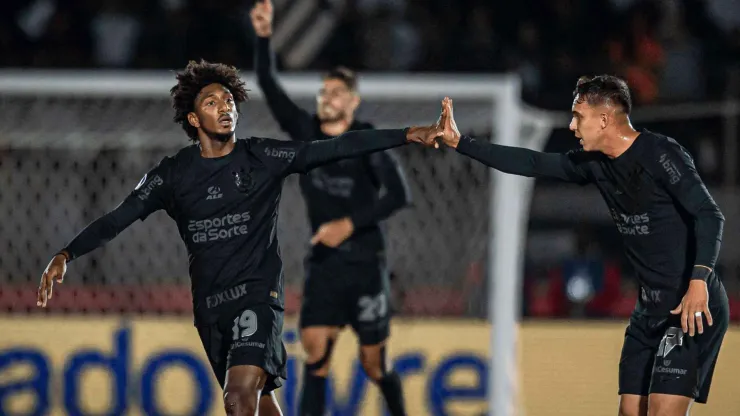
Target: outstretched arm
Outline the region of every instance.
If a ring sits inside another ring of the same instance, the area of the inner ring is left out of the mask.
[[[349,131],[333,139],[309,142],[298,151],[288,173],[298,172],[302,173],[322,165],[331,163],[341,159],[355,157],[404,145],[407,141],[407,129],[390,129],[386,130],[367,130]]]
[[[410,142],[417,142],[431,147],[436,144],[435,139],[441,135],[441,129],[436,125],[424,127],[412,127],[404,129],[369,130],[349,131],[333,139],[307,142],[295,142],[270,139],[255,139],[252,145],[254,154],[262,159],[268,169],[272,171],[274,175],[283,177],[293,173],[304,173],[314,168],[342,159],[355,157],[400,146]]]
[[[256,35],[254,57],[257,82],[264,95],[271,112],[280,126],[293,140],[311,140],[312,128],[312,116],[293,102],[278,82],[275,67],[273,52],[270,45],[270,38],[272,34],[273,8],[271,0],[259,0],[255,4],[250,13],[251,18]]]
[[[583,152],[557,153],[545,153],[523,148],[499,145],[481,141],[467,136],[461,136],[454,120],[452,102],[448,97],[443,102],[443,111],[447,114],[443,137],[445,144],[456,149],[460,153],[470,157],[490,167],[505,173],[528,177],[549,178],[584,184],[590,181],[585,161],[586,163],[591,156]]]
[[[409,142],[417,142],[431,147],[436,144],[435,139],[443,133],[437,125],[422,127],[411,127],[403,129],[368,130],[349,131],[331,140],[314,141],[306,143],[297,153],[295,158],[287,173],[303,173],[316,167],[331,163],[341,159],[356,157],[375,152],[401,146]]]
[[[480,141],[467,136],[461,136],[458,144],[454,146],[458,152],[477,160],[488,166],[503,172],[521,176],[541,178],[551,178],[571,182],[585,183],[588,179],[582,172],[578,172],[569,154],[540,152],[529,149],[499,145]]]
[[[104,245],[115,237],[138,219],[144,215],[145,211],[145,205],[135,197],[129,196],[116,208],[91,223],[87,226],[64,248],[59,253],[65,253],[68,262],[84,255]]]

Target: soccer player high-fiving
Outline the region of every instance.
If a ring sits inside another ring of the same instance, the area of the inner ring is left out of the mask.
[[[624,243],[626,256],[635,270],[640,284],[640,295],[626,331],[619,366],[619,414],[626,416],[648,415],[685,416],[692,402],[706,403],[721,344],[729,323],[729,302],[722,282],[714,270],[720,248],[724,217],[703,183],[688,152],[673,139],[647,130],[635,130],[630,122],[631,99],[628,84],[616,77],[604,75],[579,79],[573,95],[571,128],[584,148],[563,154],[538,152],[526,149],[491,144],[460,134],[454,120],[451,100],[445,99],[443,106],[445,122],[443,141],[458,152],[503,172],[522,176],[548,178],[581,184],[594,184],[602,195]]]
[[[252,137],[237,140],[235,130],[239,115],[238,105],[247,99],[247,91],[235,68],[221,64],[191,62],[177,77],[177,83],[171,90],[176,123],[180,124],[194,144],[163,160],[142,178],[138,185],[115,209],[92,222],[52,259],[43,274],[38,292],[38,305],[44,307],[51,298],[53,281],[61,282],[69,262],[105,244],[138,219],[144,220],[155,211],[164,210],[175,221],[188,252],[195,324],[215,375],[223,389],[226,415],[254,416],[258,409],[262,416],[281,415],[273,393],[285,376],[286,351],[281,339],[283,323],[283,269],[277,234],[278,207],[285,176],[294,173],[303,173],[325,164],[403,145],[411,141],[431,146],[441,133],[440,121],[431,126],[392,130],[368,130],[348,132],[332,140],[295,142]]]

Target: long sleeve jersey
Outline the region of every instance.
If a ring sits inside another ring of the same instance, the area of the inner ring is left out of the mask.
[[[599,152],[572,151],[567,153],[547,153],[486,143],[467,137],[462,137],[456,150],[502,172],[523,176],[551,178],[583,185],[592,184],[596,186],[604,199],[618,231],[622,237],[626,256],[636,272],[642,289],[636,310],[649,314],[665,314],[678,305],[687,288],[695,265],[715,267],[721,243],[724,217],[702,181],[688,152],[673,139],[643,129],[631,146],[618,158],[610,158]],[[713,272],[707,281],[711,295],[721,284]]]

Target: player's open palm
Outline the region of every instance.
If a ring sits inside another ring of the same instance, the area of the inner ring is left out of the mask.
[[[67,268],[65,255],[60,254],[53,257],[42,275],[37,295],[37,306],[46,307],[48,300],[52,299],[53,288],[53,284],[55,281],[61,284]]]
[[[342,218],[322,224],[314,235],[311,240],[312,245],[322,244],[328,247],[335,248],[342,244],[345,240],[351,236],[354,230],[354,226],[352,222],[349,218]]]
[[[250,12],[250,17],[256,34],[260,37],[268,37],[272,35],[273,7],[271,0],[257,0]]]
[[[699,280],[692,280],[687,291],[680,304],[677,308],[670,312],[675,315],[681,314],[681,320],[682,330],[692,336],[696,333],[703,334],[703,316],[705,316],[708,324],[713,326],[713,319],[708,306],[708,290],[706,282]]]

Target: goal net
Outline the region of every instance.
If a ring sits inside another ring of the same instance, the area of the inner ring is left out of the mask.
[[[0,216],[13,220],[0,223],[0,307],[13,312],[31,311],[35,306],[33,287],[50,256],[93,219],[116,206],[136,185],[142,175],[163,157],[190,143],[179,125],[174,125],[168,92],[174,81],[173,73],[79,72],[2,72],[0,78]],[[389,263],[394,275],[395,309],[399,315],[476,317],[493,319],[491,371],[488,386],[497,416],[511,403],[514,352],[519,305],[518,294],[532,181],[498,173],[449,149],[433,150],[414,145],[396,149],[412,191],[413,205],[388,220]],[[104,247],[74,262],[64,286],[50,307],[59,311],[189,313],[188,259],[174,223],[162,212],[134,225]],[[516,77],[488,76],[365,75],[360,81],[362,101],[357,117],[383,128],[430,124],[438,118],[441,98],[448,95],[454,99],[456,121],[462,132],[499,143],[540,149],[553,127],[548,118],[519,104],[519,83]],[[297,176],[286,181],[281,207],[279,229],[286,277],[286,302],[289,313],[297,311],[304,274],[302,265],[310,235],[304,204],[298,188]],[[243,106],[237,137],[257,136],[287,139],[276,125],[252,77],[245,77],[252,98]],[[321,78],[316,74],[282,75],[281,84],[300,105],[312,111]]]

